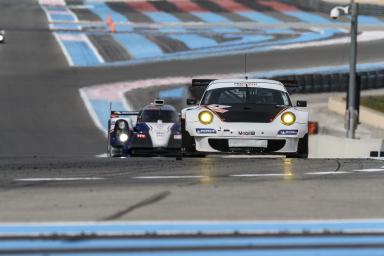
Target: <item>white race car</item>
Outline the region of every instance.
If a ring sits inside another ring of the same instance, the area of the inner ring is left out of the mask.
[[[258,79],[216,80],[204,80],[194,79],[191,86],[207,86],[198,106],[189,107],[182,110],[182,147],[185,154],[230,153],[265,154],[279,154],[293,157],[308,158],[308,112],[304,109],[308,104],[304,101],[298,101],[294,107],[284,84],[278,81]],[[186,104],[193,105],[197,103],[195,99],[188,99]]]

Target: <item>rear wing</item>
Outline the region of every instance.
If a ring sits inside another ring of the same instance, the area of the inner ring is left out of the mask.
[[[121,116],[123,117],[132,116],[138,116],[139,114],[139,112],[137,111],[112,111],[114,110],[110,111],[110,118],[117,118]]]
[[[297,81],[295,80],[276,80],[282,83],[285,87],[290,88],[297,88],[299,86]]]
[[[199,86],[207,87],[210,83],[218,79],[192,79],[192,87]]]
[[[189,89],[190,97],[197,100],[201,99],[205,91],[209,84],[218,79],[192,79],[192,85]]]

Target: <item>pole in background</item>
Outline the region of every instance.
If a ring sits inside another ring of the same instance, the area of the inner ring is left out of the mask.
[[[350,59],[350,73],[349,77],[348,100],[348,107],[346,115],[347,117],[346,123],[347,133],[347,138],[355,139],[355,131],[357,127],[358,113],[356,106],[356,101],[357,89],[356,82],[357,78],[356,74],[357,56],[357,41],[358,23],[358,19],[359,5],[352,0],[350,6],[351,22],[351,29],[350,34],[351,32]]]

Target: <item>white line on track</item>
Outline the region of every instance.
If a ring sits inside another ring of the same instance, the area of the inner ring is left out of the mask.
[[[360,170],[353,170],[350,172],[384,172],[384,169],[362,169]]]
[[[347,174],[348,174],[352,172],[344,171],[337,171],[339,172],[331,171],[325,171],[321,172],[309,172],[304,174],[309,175],[332,175]]]
[[[240,174],[228,175],[231,177],[264,177],[262,176],[268,177],[268,176],[270,177],[277,176],[281,177],[279,176],[290,176],[290,174],[278,173],[267,173],[265,174]]]
[[[206,177],[204,176],[139,176],[135,177],[131,177],[134,179],[198,179]]]
[[[98,180],[102,180],[105,178],[93,177],[70,177],[66,178],[28,178],[16,179],[13,181],[24,182],[32,182],[49,181],[83,181]]]
[[[235,158],[233,159],[242,158],[248,159],[252,158],[263,159],[274,159],[279,158],[277,159],[284,158],[286,157],[282,155],[211,155],[210,158]]]

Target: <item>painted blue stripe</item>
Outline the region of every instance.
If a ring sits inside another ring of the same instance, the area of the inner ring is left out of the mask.
[[[44,8],[49,11],[67,11],[67,8],[62,6],[55,6],[47,5],[43,5]]]
[[[93,66],[98,65],[101,63],[100,62],[97,58],[94,53],[85,42],[79,41],[62,41],[62,43],[66,49],[72,60],[74,66]]]
[[[236,14],[237,14],[253,21],[255,21],[261,23],[275,24],[282,23],[281,21],[275,18],[264,14],[259,12],[249,11],[245,11],[247,12],[236,12]]]
[[[103,126],[105,131],[109,130],[108,129],[108,122],[110,115],[109,110],[110,106],[110,102],[112,105],[112,109],[122,111],[126,110],[122,102],[120,101],[112,101],[112,102],[104,100],[90,100],[90,105],[91,103],[92,108],[95,112],[98,119]],[[73,225],[72,227],[64,228],[64,232],[76,232],[76,229]],[[51,232],[49,230],[54,231],[55,227],[52,227],[52,229],[48,228],[48,232]],[[4,232],[0,226],[0,233]],[[60,227],[56,227],[59,232],[61,229]],[[85,226],[84,225],[83,227],[79,229],[85,228]],[[33,229],[34,228],[31,228],[31,233]]]
[[[174,22],[176,23],[181,21],[176,17],[175,16],[168,13],[159,11],[160,12],[143,12],[143,14],[144,14],[154,21],[157,22]]]
[[[191,14],[192,14],[200,19],[205,22],[210,23],[232,23],[232,21],[223,16],[219,15],[215,13],[209,12],[191,12]],[[233,28],[229,28],[224,27],[220,28],[216,28],[212,30],[219,33],[235,33],[240,31],[239,29]]]
[[[80,30],[81,28],[82,27],[76,24],[52,24],[50,25],[52,29],[65,30]]]
[[[209,256],[257,256],[255,255],[271,256],[331,256],[383,256],[383,249],[372,249],[358,248],[356,249],[341,249],[319,250],[308,249],[306,250],[243,250],[210,251],[203,251],[187,252],[189,251],[154,252],[126,253],[115,253],[109,252],[104,254],[102,253],[81,253],[81,256],[107,255],[116,256],[183,256],[202,256],[200,255]],[[75,256],[79,256],[79,254],[73,253],[60,254],[56,253],[50,253],[49,255],[55,256],[56,255]],[[29,256],[42,255],[40,254],[27,254]]]
[[[219,45],[223,46],[228,45],[245,44],[252,43],[257,43],[273,39],[273,37],[268,35],[243,35],[242,34],[241,39],[232,41],[224,42]],[[239,37],[239,35],[233,35],[234,38]],[[230,38],[230,36],[227,36],[227,38]]]
[[[126,34],[114,34],[114,38],[123,46],[129,51],[133,58],[140,58],[157,57],[163,55],[161,48],[151,41],[144,36],[137,33],[128,33]],[[112,19],[116,22],[129,22],[129,20],[124,16],[116,12],[110,8],[104,3],[97,3],[87,0],[87,4],[93,4],[94,8],[88,9],[93,12],[101,18],[101,19],[106,20],[108,15],[111,15]],[[119,26],[115,27],[120,31],[133,31],[132,27],[126,26]]]
[[[300,11],[286,11],[282,14],[293,17],[305,22],[312,23],[324,24],[328,24],[332,23],[331,21],[321,16],[317,15],[313,13]]]
[[[319,40],[324,40],[330,38],[336,34],[344,33],[337,30],[332,29],[319,32],[308,32],[304,33],[297,38],[290,39],[286,39],[275,41],[269,42],[262,42],[259,44],[252,43],[244,44],[218,45],[218,46],[210,48],[192,51],[172,53],[165,55],[160,59],[151,61],[167,60],[182,59],[196,59],[211,56],[215,56],[224,55],[228,56],[237,54],[245,51],[249,53],[252,52],[266,52],[271,50],[273,46],[283,45],[295,43],[309,42]],[[118,66],[125,65],[131,65],[148,62],[148,60],[137,60],[124,61],[111,63],[109,65],[114,65]]]
[[[14,241],[9,240],[0,242],[0,250],[39,249],[77,249],[81,248],[94,249],[106,248],[110,249],[115,248],[143,248],[147,249],[156,248],[164,248],[171,247],[175,248],[188,247],[229,247],[240,246],[244,247],[251,246],[306,246],[313,245],[317,246],[344,245],[349,245],[362,244],[366,246],[384,243],[384,237],[369,236],[361,237],[335,237],[301,237],[297,238],[291,237],[262,238],[264,237],[253,238],[246,237],[240,238],[198,238],[190,239],[174,238],[140,239],[103,239],[70,241],[62,240],[26,240],[22,241],[18,240]]]
[[[337,221],[323,222],[290,222],[286,223],[272,222],[259,223],[257,222],[239,222],[207,223],[191,222],[169,223],[165,222],[153,223],[94,223],[65,224],[61,225],[56,224],[48,225],[35,224],[31,225],[0,225],[1,234],[24,234],[47,233],[71,233],[118,232],[136,234],[171,232],[181,233],[186,232],[235,232],[233,231],[242,232],[297,232],[308,231],[317,232],[326,230],[329,231],[346,231],[360,230],[379,231],[384,230],[384,221],[378,221],[356,222],[341,222]],[[93,106],[101,104],[95,107],[99,117],[108,116],[109,102],[101,100],[92,101]],[[119,108],[124,109],[123,106],[116,105],[116,109]],[[120,102],[115,103],[120,104]]]
[[[155,58],[160,56],[164,54],[159,46],[148,39],[146,37],[136,33],[126,33],[124,34],[114,34],[114,38],[127,49],[134,58]]]
[[[87,9],[97,15],[101,20],[106,21],[108,16],[110,15],[111,19],[115,22],[119,23],[125,23],[129,22],[127,18],[119,13],[110,8],[108,5],[102,2],[95,2],[88,0],[86,0],[85,4],[94,7]],[[116,24],[115,27],[117,31],[122,32],[126,32],[133,31],[132,27],[128,25],[124,25]]]
[[[172,34],[167,36],[171,37],[170,38],[181,41],[190,49],[195,49],[207,47],[212,47],[217,45],[217,42],[214,40],[207,37],[203,37],[195,34]]]
[[[164,33],[173,33],[166,36],[171,38],[182,42],[190,49],[194,49],[213,46],[218,44],[216,41],[210,38],[203,36],[195,34],[184,34],[189,32],[183,28],[177,27],[170,27],[166,28],[160,28],[160,31]],[[156,23],[181,23],[181,20],[175,16],[164,12],[144,12],[145,15],[151,19]],[[181,34],[174,34],[174,32],[179,33]]]
[[[184,98],[186,94],[187,93],[185,88],[183,87],[179,88],[176,88],[167,90],[163,90],[159,92],[159,97],[162,98]]]
[[[384,22],[378,18],[372,16],[360,15],[359,14],[358,19],[359,24],[366,24],[383,25],[384,23]]]
[[[73,15],[69,14],[51,14],[50,12],[50,16],[53,22],[54,21],[67,21],[67,22],[71,21],[75,21],[75,17],[74,19]]]

